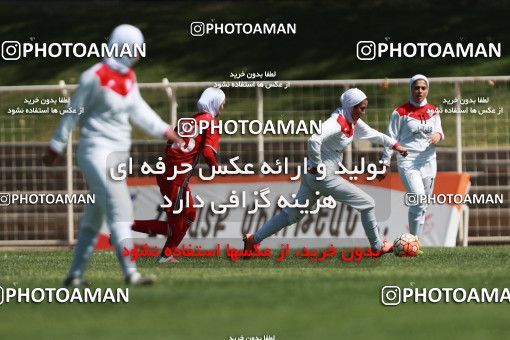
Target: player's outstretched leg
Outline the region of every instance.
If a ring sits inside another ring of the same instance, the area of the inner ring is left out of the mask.
[[[399,174],[402,181],[406,189],[407,193],[413,193],[420,196],[426,194],[424,183],[420,170],[407,169],[399,168]],[[421,231],[424,221],[426,205],[421,203],[416,205],[408,207],[408,221],[410,233],[416,236],[420,236]]]
[[[266,238],[276,233],[285,227],[291,224],[287,213],[282,211],[270,219],[255,233],[248,233],[243,236],[244,251],[255,251],[255,246],[261,242]],[[249,259],[249,256],[245,256],[244,259]]]
[[[112,243],[115,247],[115,252],[122,270],[126,284],[135,286],[150,285],[155,282],[155,278],[152,276],[143,276],[138,272],[136,267],[133,263],[129,263],[130,261],[128,257],[122,255],[122,249],[125,247],[132,250],[133,244],[130,227],[131,222],[115,221],[110,226]]]
[[[269,220],[259,229],[253,234],[246,234],[247,238],[250,245],[254,245],[259,243],[268,237],[278,232],[282,229],[291,224],[292,224],[287,213],[282,211],[274,216]],[[247,235],[254,235],[250,237]]]
[[[164,221],[154,220],[135,220],[131,227],[132,230],[135,231],[148,234],[156,234],[166,236],[170,236],[171,230],[169,227],[168,222]]]
[[[129,257],[123,255],[125,249],[133,249],[134,245],[131,229],[134,220],[132,203],[128,187],[126,181],[115,181],[107,179],[106,185],[103,185],[105,192],[105,198],[104,211],[106,216],[107,224],[111,233],[111,240],[112,244],[115,248],[115,252],[126,283],[132,285],[145,285],[153,283],[155,279],[152,277],[143,277],[137,270],[136,263],[131,261]],[[126,159],[127,157],[120,155],[112,154],[109,159],[113,158],[114,164],[119,162],[117,158]],[[91,188],[95,187],[91,185]]]
[[[338,176],[328,176],[322,181],[317,181],[316,184],[322,194],[326,196],[330,195],[337,201],[342,202],[352,207],[360,212],[362,225],[371,247],[374,251],[380,251],[382,255],[393,251],[393,243],[381,240],[380,233],[377,223],[375,213],[375,202],[372,197],[358,187]]]
[[[267,221],[264,225],[253,234],[247,234],[243,236],[244,250],[249,250],[253,251],[255,246],[271,235],[275,234],[282,229],[290,225],[299,221],[304,215],[300,212],[298,208],[291,208],[287,207]],[[295,199],[300,204],[308,201],[310,206],[316,205],[317,197],[307,182],[303,180],[301,184]],[[247,255],[245,259],[249,258]]]
[[[292,224],[289,219],[288,214],[283,211],[274,216],[270,219],[255,233],[249,233],[243,236],[244,251],[255,251],[255,246],[261,242],[266,238],[276,233],[288,225]],[[245,256],[244,259],[249,259],[249,256]]]
[[[163,247],[163,249],[157,259],[157,263],[163,263],[168,262],[172,263],[179,262],[171,255],[164,254],[167,249],[172,252],[175,248],[179,246],[185,236],[187,231],[194,222],[196,218],[196,209],[192,207],[187,207],[181,214],[177,215],[168,214],[168,223],[171,228],[171,234]]]
[[[64,286],[80,287],[87,284],[83,281],[83,274],[95,248],[99,232],[103,219],[103,214],[101,209],[95,204],[88,204],[85,208],[79,227],[78,239],[76,244],[72,263],[67,277],[64,282]]]
[[[366,209],[360,212],[362,224],[372,249],[377,251],[378,249],[381,253],[381,255],[393,252],[393,243],[385,240],[381,241],[380,234],[375,215],[375,204],[370,208]],[[373,200],[368,203],[373,203]]]

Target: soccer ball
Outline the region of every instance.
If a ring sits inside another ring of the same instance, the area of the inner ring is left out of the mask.
[[[405,233],[398,237],[394,242],[394,255],[402,257],[412,257],[417,256],[420,248],[420,244],[417,237],[409,233]]]

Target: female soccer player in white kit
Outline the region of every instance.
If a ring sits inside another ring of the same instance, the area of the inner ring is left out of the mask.
[[[318,198],[316,191],[325,196],[331,195],[335,200],[342,202],[360,211],[362,224],[371,246],[375,250],[381,250],[382,254],[392,251],[392,244],[385,241],[381,241],[375,215],[375,203],[373,198],[352,183],[335,174],[343,158],[343,151],[354,139],[367,139],[374,143],[393,148],[405,157],[407,150],[401,146],[393,139],[373,129],[359,118],[365,113],[368,103],[368,99],[362,91],[356,88],[352,88],[343,93],[340,98],[342,106],[335,111],[322,125],[322,133],[312,135],[308,142],[308,173],[303,176],[300,187],[296,196],[296,200],[300,205],[309,200],[309,210],[314,206]],[[254,245],[287,226],[297,222],[304,216],[299,208],[292,208],[286,207],[283,211],[273,217],[268,221],[254,234],[248,234],[244,236],[245,250],[253,249]],[[325,165],[326,171],[326,177],[322,180],[316,179],[317,167],[321,163]]]
[[[397,156],[398,170],[403,184],[408,192],[420,195],[432,195],[437,170],[435,145],[444,138],[440,117],[435,106],[428,103],[426,98],[429,90],[429,81],[424,75],[418,74],[409,79],[410,97],[408,102],[395,109],[391,117],[388,128],[388,135],[395,139],[409,150],[409,155],[405,158]],[[408,219],[410,232],[417,237],[421,234],[425,218],[427,204],[419,204],[408,208]],[[385,148],[382,159],[384,165],[389,166],[393,151],[389,148]]]
[[[129,257],[121,256],[124,247],[132,248],[131,224],[133,223],[133,209],[129,191],[125,180],[113,180],[108,172],[111,167],[116,168],[119,163],[128,161],[131,144],[131,129],[129,119],[153,136],[169,139],[181,143],[175,132],[149,107],[141,96],[132,67],[138,60],[138,56],[124,56],[117,58],[108,58],[85,71],[81,76],[79,86],[72,98],[69,106],[78,111],[83,106],[84,114],[68,114],[63,117],[49,144],[48,153],[43,162],[48,165],[54,165],[58,156],[64,152],[70,133],[78,122],[80,123],[80,137],[77,152],[77,162],[84,176],[90,190],[95,196],[96,203],[87,205],[80,223],[78,239],[72,264],[65,285],[79,286],[83,284],[83,274],[95,247],[99,231],[105,217],[111,233],[111,237],[126,283],[136,285],[152,283],[153,278],[141,276]],[[110,38],[109,45],[118,44],[119,52],[126,43],[133,54],[135,44],[142,45],[144,40],[140,29],[130,25],[120,25],[114,29]]]

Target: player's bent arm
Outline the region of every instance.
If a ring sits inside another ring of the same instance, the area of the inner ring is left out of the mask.
[[[79,111],[83,108],[83,114],[87,114],[91,103],[90,103],[94,90],[97,86],[96,82],[98,81],[93,71],[90,69],[81,74],[79,85],[72,97],[68,107],[73,109],[62,117],[59,124],[52,137],[48,146],[46,155],[43,156],[42,160],[45,165],[50,166],[54,166],[57,162],[59,156],[63,154],[71,133],[79,120],[80,116]]]
[[[180,142],[181,140],[171,128],[169,124],[165,123],[161,118],[145,101],[141,96],[138,87],[134,88],[135,94],[135,99],[134,104],[129,112],[131,120],[138,126],[143,129],[147,133],[158,138],[165,138],[173,142]]]
[[[79,112],[80,108],[84,107],[84,112],[81,114],[87,114],[89,107],[91,97],[97,82],[98,81],[93,71],[89,70],[81,74],[79,85],[71,99],[69,107],[74,109],[73,112],[66,113],[62,118],[49,144],[49,148],[58,155],[63,154],[70,135],[70,134],[76,125],[80,117]]]
[[[354,135],[355,139],[365,139],[377,144],[387,147],[391,148],[399,152],[402,156],[407,157],[407,148],[403,147],[394,139],[370,127],[370,126],[360,119],[358,119]]]
[[[178,143],[179,144],[183,142],[183,141],[171,127],[169,126],[167,130],[165,131],[164,136],[167,140]]]
[[[211,169],[216,168],[219,166],[217,161],[216,156],[218,152],[220,140],[221,136],[218,131],[214,132],[209,129],[206,129],[204,137],[204,144],[201,152],[206,162]],[[210,120],[217,123],[217,121],[212,119]]]
[[[398,143],[395,139],[388,136],[370,127],[370,126],[360,119],[358,119],[356,127],[354,134],[354,138],[362,140],[368,140],[374,143],[387,147],[395,149]]]
[[[398,112],[397,111],[393,111],[390,121],[388,125],[387,135],[391,138],[392,138],[396,140],[398,139],[400,124],[400,116]],[[385,146],[383,152],[382,160],[383,164],[388,165],[390,164],[391,158],[393,154],[394,146],[391,147]]]

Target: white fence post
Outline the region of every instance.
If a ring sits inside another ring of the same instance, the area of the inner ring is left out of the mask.
[[[463,225],[462,229],[463,231],[463,235],[462,244],[463,248],[468,246],[469,232],[469,207],[466,205],[462,205],[461,214],[461,221],[460,221]]]
[[[67,189],[67,193],[72,196],[73,192],[73,151],[72,147],[73,135],[71,130],[69,135],[69,139],[66,148],[66,169]],[[67,241],[70,246],[74,243],[74,207],[72,203],[68,203],[67,206]],[[64,80],[60,80],[59,83],[63,96],[68,97],[68,91]]]
[[[170,84],[167,78],[163,78],[162,82],[165,88],[165,91],[169,100],[170,114],[170,126],[175,127],[177,123],[177,103],[175,93],[175,89],[172,89],[169,84]]]
[[[456,162],[457,172],[460,173],[462,172],[462,119],[460,111],[461,111],[460,101],[461,97],[461,93],[460,82],[456,81],[455,84],[455,96],[459,99],[456,104],[456,108],[458,113],[456,115],[456,124],[455,128],[456,134]]]
[[[256,98],[257,102],[256,104],[257,120],[261,122],[265,121],[264,120],[263,107],[263,91],[262,87],[257,87],[256,92]],[[258,164],[260,165],[263,163],[264,159],[264,135],[261,133],[257,135],[257,151],[258,149],[257,160]]]
[[[461,100],[461,89],[460,82],[456,80],[454,87],[455,95],[458,100],[456,104],[457,113],[456,114],[456,122],[455,126],[456,138],[456,170],[458,173],[462,173],[462,133]],[[469,219],[468,216],[469,210],[466,205],[462,205],[460,213],[459,224],[459,232],[461,235],[461,243],[463,247],[467,247],[468,243],[468,233],[469,227],[468,223]]]

